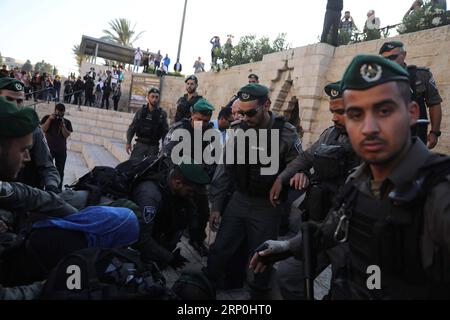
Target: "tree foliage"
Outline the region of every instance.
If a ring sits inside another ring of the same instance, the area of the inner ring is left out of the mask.
[[[426,1],[422,7],[414,11],[408,15],[404,17],[402,23],[398,26],[397,31],[401,34],[409,33],[441,26],[450,24],[450,12],[445,10],[437,5],[433,5],[431,1]]]
[[[0,64],[4,63],[3,62],[3,58],[0,52]]]
[[[86,59],[86,56],[82,54],[81,50],[80,49],[80,45],[77,44],[72,47],[72,51],[75,57],[77,64],[78,67],[81,67],[82,62]]]
[[[244,64],[253,62],[262,61],[264,55],[289,49],[286,39],[286,33],[281,33],[283,34],[278,35],[276,39],[272,41],[268,37],[264,37],[257,39],[255,35],[248,35],[241,37],[238,44],[231,49],[231,54],[229,55],[229,59],[224,58],[224,64],[226,64],[230,67],[236,65]]]
[[[138,40],[142,35],[144,31],[137,33],[135,30],[136,24],[131,28],[131,23],[128,19],[120,18],[118,19],[114,19],[109,22],[110,30],[102,30],[105,35],[104,39],[116,43],[126,46],[132,46],[134,42]]]
[[[34,71],[36,72],[40,72],[41,74],[46,73],[51,75],[52,73],[53,75],[54,67],[54,66],[48,63],[46,63],[43,59],[42,62],[39,62],[35,64]]]

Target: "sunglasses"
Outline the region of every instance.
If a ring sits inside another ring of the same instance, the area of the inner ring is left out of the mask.
[[[399,54],[393,54],[391,55],[385,57],[385,58],[392,61],[396,60],[399,56]]]
[[[242,116],[252,117],[256,116],[256,115],[263,106],[262,105],[250,110],[245,112],[241,110],[238,110],[237,113]]]

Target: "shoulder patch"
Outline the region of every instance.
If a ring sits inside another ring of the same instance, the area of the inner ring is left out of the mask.
[[[301,154],[303,151],[302,146],[302,142],[300,138],[297,138],[297,139],[294,144],[294,146],[298,153]]]
[[[152,222],[153,222],[156,216],[157,210],[157,208],[153,206],[146,206],[143,211],[143,219],[146,225]]]
[[[7,198],[11,196],[14,192],[14,191],[10,183],[6,182],[0,181],[0,198]]]
[[[430,85],[434,87],[437,91],[438,88],[435,80],[432,75],[429,81]]]

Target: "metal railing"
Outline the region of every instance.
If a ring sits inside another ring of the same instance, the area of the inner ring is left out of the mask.
[[[51,92],[53,92],[54,88],[47,88],[43,89],[26,93],[25,94],[26,97],[30,97],[35,99],[35,102],[31,104],[23,106],[26,107],[33,107],[35,111],[36,109],[36,105],[38,104],[48,102],[46,103],[54,102],[56,107],[56,103],[62,98],[63,102],[64,101],[66,97],[75,95],[76,94],[81,94],[78,98],[78,110],[82,111],[81,110],[81,95],[84,91],[85,90],[81,90],[77,91],[57,97],[53,97],[52,99],[47,99],[47,98],[43,101],[37,101],[35,94],[47,91],[47,95]]]
[[[363,37],[367,36],[367,32],[354,32],[348,44],[364,42],[365,41],[369,41]],[[385,27],[377,29],[373,29],[374,31],[376,30],[380,31],[380,38],[387,38],[389,35],[389,31],[399,26],[402,23],[397,23],[397,24],[385,26]],[[376,39],[372,39],[370,40],[374,40]]]

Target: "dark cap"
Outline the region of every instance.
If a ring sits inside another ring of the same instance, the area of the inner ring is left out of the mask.
[[[404,44],[402,42],[398,41],[392,41],[384,43],[380,49],[379,53],[380,55],[384,53],[392,50],[396,48],[400,48],[404,47]]]
[[[185,79],[185,83],[186,83],[190,80],[192,80],[196,82],[198,85],[198,79],[195,75],[191,75],[189,76]]]
[[[332,83],[331,83],[326,86],[325,87],[324,89],[327,95],[333,100],[333,99],[337,99],[342,97],[341,88],[341,81],[336,82]]]
[[[0,97],[0,137],[5,138],[18,138],[23,137],[31,133],[38,127],[39,123],[39,119],[37,113],[33,109],[29,108],[19,109],[15,104],[8,101],[4,97]]]
[[[0,79],[0,90],[9,90],[17,92],[24,91],[24,84],[18,80],[14,78],[6,77]]]
[[[154,87],[153,87],[149,89],[148,94],[153,94],[151,93],[156,94],[160,94],[160,90]]]
[[[262,98],[267,97],[269,93],[269,89],[266,87],[262,85],[258,84],[248,84],[240,89],[237,95],[242,102],[258,100]]]
[[[198,112],[204,114],[212,114],[212,113],[215,109],[215,107],[205,99],[201,98],[203,99],[199,99],[195,104],[192,109],[192,112]]]
[[[409,75],[407,71],[398,64],[380,56],[370,55],[357,55],[352,61],[345,71],[342,81],[341,93],[348,89],[355,90],[365,90],[392,81],[399,81],[410,82]]]
[[[184,159],[182,163],[178,166],[182,174],[186,180],[194,184],[199,185],[206,185],[210,183],[210,179],[208,175],[205,170],[201,166],[190,159]]]

